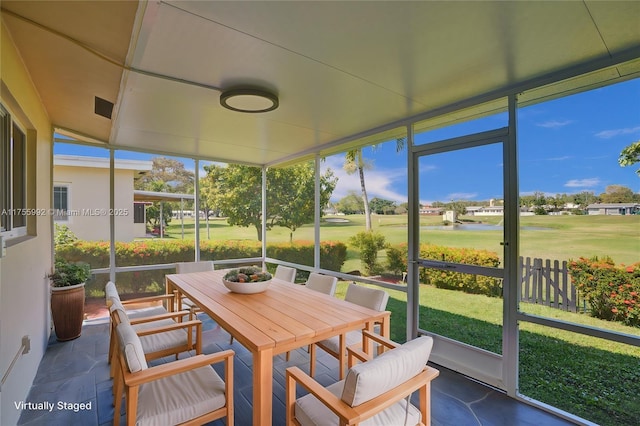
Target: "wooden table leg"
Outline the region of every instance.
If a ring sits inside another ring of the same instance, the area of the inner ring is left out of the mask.
[[[270,426],[272,423],[272,408],[273,354],[273,350],[270,348],[264,350],[253,352],[253,425],[265,425]]]

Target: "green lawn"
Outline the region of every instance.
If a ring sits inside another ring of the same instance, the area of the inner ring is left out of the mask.
[[[609,255],[618,263],[630,264],[640,260],[640,215],[630,216],[529,216],[521,217],[520,223],[521,227],[545,228],[545,230],[522,230],[520,237],[520,255],[562,261],[572,258]],[[426,242],[453,247],[466,247],[489,250],[500,254],[501,231],[470,231],[434,230],[428,229],[421,232],[421,242]],[[228,226],[225,219],[210,220],[209,235],[202,220],[200,238],[216,240],[257,240],[257,233],[254,227],[245,228]],[[349,237],[364,229],[364,218],[361,214],[337,217],[349,221],[344,223],[322,222],[320,229],[321,240],[347,241]],[[374,215],[372,221],[374,230],[381,232],[389,243],[395,244],[407,241],[407,215],[382,216]],[[267,240],[273,242],[284,242],[289,241],[290,230],[277,227],[267,232]],[[314,233],[313,225],[305,225],[294,232],[294,239],[312,241]],[[167,228],[167,236],[171,238],[182,238],[182,227],[179,220],[174,219]],[[354,270],[360,267],[357,253],[351,251],[343,271]],[[421,216],[421,226],[442,225],[441,216]],[[489,224],[498,224],[502,217],[474,217],[468,216],[461,219],[476,222],[480,220]],[[194,220],[185,220],[185,239],[194,239]]]
[[[640,404],[636,403],[640,391],[640,350],[636,347],[524,322],[520,327],[520,393],[572,413],[602,425],[634,425],[640,415]],[[501,299],[469,294],[422,285],[420,296],[420,328],[500,353],[501,349],[501,321],[502,303]],[[629,334],[640,335],[640,329],[604,321],[581,314],[565,312],[542,306],[534,305],[530,311],[539,315],[591,326],[611,329]],[[406,293],[389,289],[390,297],[388,308],[392,313],[391,336],[394,341],[406,341]],[[339,282],[337,297],[344,297],[348,282]]]

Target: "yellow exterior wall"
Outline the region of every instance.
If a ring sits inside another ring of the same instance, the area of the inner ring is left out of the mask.
[[[0,259],[0,375],[4,376],[21,346],[23,336],[28,336],[31,346],[29,353],[19,356],[0,391],[0,425],[16,424],[21,412],[15,408],[15,403],[25,400],[45,350],[50,332],[49,295],[49,282],[46,276],[51,270],[52,258],[52,221],[48,215],[35,218],[29,230],[32,236],[8,247],[6,257]],[[28,199],[31,207],[39,209],[49,209],[51,201],[51,166],[52,126],[35,88],[4,26],[0,22],[0,75],[1,83],[0,100],[10,111],[14,119],[28,131],[28,155],[35,167],[27,170]]]

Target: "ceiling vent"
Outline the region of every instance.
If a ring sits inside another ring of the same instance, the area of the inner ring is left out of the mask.
[[[108,119],[111,119],[114,105],[113,103],[101,98],[96,96],[95,99],[95,106],[94,111],[95,113]]]

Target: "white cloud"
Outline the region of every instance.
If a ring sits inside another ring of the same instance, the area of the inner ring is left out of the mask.
[[[551,120],[542,123],[538,123],[537,126],[547,128],[556,128],[563,127],[572,123],[574,122],[570,120],[559,121],[555,120]]]
[[[602,181],[598,178],[587,178],[585,179],[574,179],[567,181],[564,185],[565,187],[578,188],[586,188],[599,186]]]
[[[402,203],[407,201],[407,195],[394,190],[393,185],[399,185],[406,188],[407,176],[406,170],[402,169],[378,169],[374,167],[372,169],[364,171],[366,188],[369,199],[376,197],[397,202]],[[347,174],[342,167],[343,163],[343,157],[338,156],[334,156],[326,159],[322,164],[322,171],[330,167],[337,178],[338,182],[332,196],[332,200],[338,200],[353,192],[360,194],[361,189],[359,176],[357,173],[351,174]]]
[[[560,157],[553,157],[545,159],[548,161],[562,161],[567,160],[573,158],[570,156],[562,156]]]
[[[609,139],[620,135],[624,135],[636,133],[640,133],[640,126],[636,127],[607,130],[602,131],[595,134],[595,136],[601,138],[605,139]]]
[[[478,192],[473,192],[475,193],[452,193],[448,194],[445,198],[447,200],[451,200],[455,201],[460,200],[470,200],[478,197]]]
[[[419,170],[419,172],[424,173],[425,173],[429,172],[433,170],[437,170],[439,168],[435,165],[431,165],[428,164],[424,165],[420,165]]]

